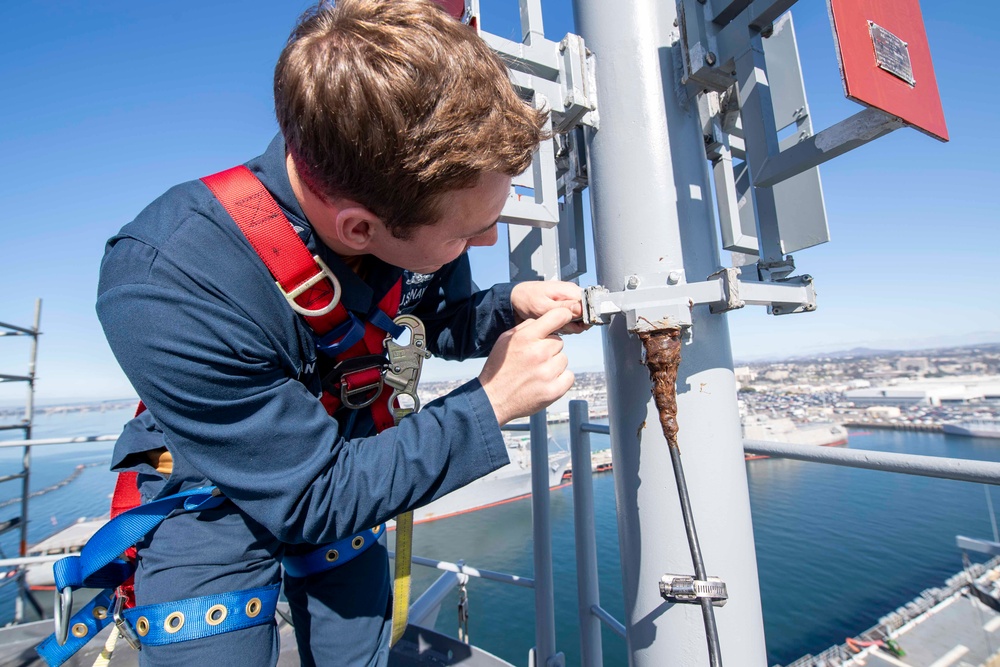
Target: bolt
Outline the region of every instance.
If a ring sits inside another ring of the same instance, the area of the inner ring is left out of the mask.
[[[807,285],[812,283],[813,282],[813,278],[812,276],[808,274],[804,274],[801,278],[802,282]]]
[[[397,365],[393,369],[395,373],[400,373],[401,371],[401,367]]]
[[[559,45],[559,52],[563,54],[566,50],[567,46],[565,42],[561,42]]]
[[[717,55],[713,52],[708,52],[704,58],[705,64],[711,67],[715,65],[717,61]]]
[[[773,308],[772,306],[772,314],[777,315],[781,314],[782,313],[782,309],[778,306],[774,306]]]
[[[418,340],[415,342],[415,346],[419,348],[420,346],[421,348],[423,344],[422,340]]]
[[[678,283],[681,279],[681,275],[679,271],[671,271],[668,275],[668,284],[674,285]]]
[[[639,285],[640,282],[638,277],[634,275],[628,277],[626,285],[626,289],[636,289]]]

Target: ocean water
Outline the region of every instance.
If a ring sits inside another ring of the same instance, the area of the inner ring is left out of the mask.
[[[788,663],[806,653],[816,653],[875,624],[878,618],[961,569],[961,555],[953,542],[956,534],[987,538],[993,535],[982,485],[772,459],[747,462],[769,663]],[[530,501],[523,500],[415,527],[414,553],[424,557],[465,561],[474,567],[533,576]],[[69,476],[77,465],[90,464],[72,483],[31,500],[30,540],[35,542],[81,517],[105,514],[115,478],[106,472],[110,445],[76,445],[65,448],[35,448],[31,488],[39,490]],[[474,579],[469,583],[470,637],[475,644],[516,664],[525,664],[534,635],[532,590]],[[551,492],[558,647],[571,665],[579,663],[571,486]],[[863,449],[1000,461],[1000,443],[936,434],[880,431],[852,434],[850,446]],[[601,605],[618,618],[624,617],[612,474],[594,476]],[[43,416],[36,421],[35,437],[115,433],[130,414],[124,411]],[[605,629],[603,637],[606,666],[626,666],[625,642]],[[454,635],[457,625],[457,595],[453,595],[440,612],[436,629]],[[17,482],[0,486],[0,521],[17,513],[17,506],[1,504],[20,492]],[[20,451],[0,450],[0,476],[20,468]],[[416,567],[414,586],[419,591],[437,577],[438,571]],[[0,623],[10,620],[11,587],[0,588]],[[16,553],[17,535],[0,536],[0,547],[8,556]],[[550,432],[556,442],[566,445],[566,425],[552,425]],[[593,434],[593,449],[609,447],[608,438]]]

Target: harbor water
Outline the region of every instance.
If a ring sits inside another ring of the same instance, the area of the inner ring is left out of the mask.
[[[773,459],[747,462],[769,663],[788,663],[806,653],[818,652],[875,624],[879,618],[962,568],[962,560],[954,539],[956,534],[990,539],[992,531],[983,485]],[[415,527],[414,552],[418,556],[464,562],[476,567],[532,577],[531,501],[522,500]],[[81,518],[105,514],[115,478],[106,471],[111,446],[98,443],[61,447],[38,447],[33,452],[32,489],[45,489],[70,476],[79,465],[86,466],[73,481],[31,500],[30,541],[35,542]],[[532,590],[474,579],[468,584],[471,641],[515,664],[525,665],[534,635]],[[568,665],[579,664],[571,486],[551,493],[558,649],[566,653]],[[851,433],[851,448],[1000,461],[1000,442],[931,433],[880,431]],[[623,613],[612,474],[594,475],[601,600],[606,609],[621,620]],[[42,415],[35,421],[35,438],[114,433],[129,416],[127,410]],[[605,665],[623,667],[627,664],[624,641],[604,630]],[[454,635],[457,624],[457,593],[441,610],[436,629]],[[5,504],[20,492],[17,482],[0,486],[0,521],[19,513],[16,503]],[[10,620],[13,607],[13,586],[0,587],[0,624]],[[20,468],[20,450],[0,450],[0,475]],[[440,573],[417,566],[414,585],[418,591]],[[17,532],[0,537],[0,547],[7,556],[16,555]],[[554,441],[568,447],[566,425],[549,426]],[[607,437],[592,435],[593,449],[608,448]],[[698,522],[712,521],[694,507]],[[705,553],[706,566],[712,570],[712,553]]]

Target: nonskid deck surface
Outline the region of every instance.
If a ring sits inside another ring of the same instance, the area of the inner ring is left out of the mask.
[[[390,652],[389,667],[447,667],[460,665],[464,667],[512,667],[509,663],[475,647],[425,628],[409,625],[403,637]],[[53,631],[52,620],[44,620],[0,629],[0,667],[46,667],[44,663],[33,649]],[[277,617],[281,646],[278,667],[296,667],[300,664],[292,627],[279,613]],[[66,663],[66,667],[91,667],[100,653],[110,631],[110,626]],[[121,639],[110,661],[110,667],[137,667],[139,655]],[[278,608],[287,614],[287,606],[282,603]]]
[[[857,657],[844,665],[849,666],[865,664],[869,667],[932,667],[948,667],[962,665],[982,665],[992,657],[1000,646],[1000,614],[971,596],[960,594],[941,604],[908,629],[895,635],[895,639],[906,652],[905,656],[898,658],[883,650],[877,649],[866,651],[859,661]]]

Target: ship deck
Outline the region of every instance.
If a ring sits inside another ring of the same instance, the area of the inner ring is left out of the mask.
[[[983,665],[1000,650],[1000,614],[965,592],[961,592],[952,596],[895,633],[894,637],[906,654],[902,657],[895,657],[883,649],[871,648],[863,651],[851,660],[844,663],[844,667],[864,664],[869,667],[947,667],[962,665]]]

